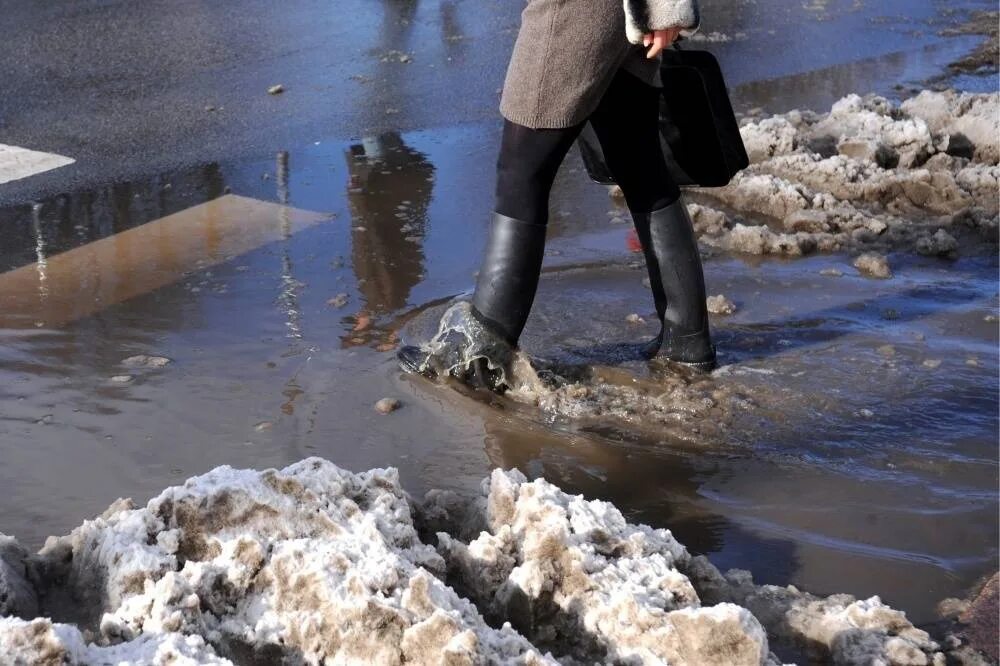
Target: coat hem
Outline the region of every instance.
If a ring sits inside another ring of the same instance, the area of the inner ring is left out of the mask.
[[[589,110],[585,113],[578,113],[567,116],[547,117],[540,114],[526,114],[514,113],[501,106],[500,113],[507,121],[532,129],[565,129],[581,124],[590,117],[594,110]]]

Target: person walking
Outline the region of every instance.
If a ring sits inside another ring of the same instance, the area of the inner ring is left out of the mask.
[[[684,31],[696,30],[700,22],[697,0],[528,0],[501,94],[500,110],[504,120],[497,168],[496,201],[485,254],[470,305],[477,332],[496,339],[466,341],[483,349],[516,348],[533,303],[542,266],[551,188],[560,165],[588,121],[594,129],[609,169],[625,197],[644,255],[661,330],[648,353],[701,369],[713,369],[717,360],[709,329],[704,278],[695,233],[677,186],[670,177],[659,142],[660,53]],[[470,372],[491,389],[503,389],[501,359],[465,358],[476,361],[458,372]],[[403,369],[427,372],[434,349],[401,348],[399,355]]]

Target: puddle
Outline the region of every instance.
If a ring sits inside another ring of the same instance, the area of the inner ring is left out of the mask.
[[[288,237],[306,227],[324,220],[325,216],[232,195],[225,196],[65,252],[49,255],[44,234],[41,230],[37,207],[33,209],[33,221],[36,225],[38,262],[0,274],[0,328],[56,328],[175,282],[193,273],[227,262],[253,249]]]
[[[996,257],[977,257],[954,263],[894,256],[902,267],[898,279],[883,284],[857,275],[825,276],[823,270],[853,271],[844,259],[829,255],[790,262],[749,263],[730,259],[710,259],[706,266],[709,293],[723,293],[738,306],[736,314],[712,317],[723,365],[696,393],[729,399],[729,409],[715,408],[691,420],[658,408],[654,400],[671,385],[657,366],[635,360],[618,366],[618,375],[587,376],[561,401],[538,400],[540,409],[518,404],[518,395],[482,411],[487,424],[487,449],[494,464],[518,468],[627,507],[634,519],[666,523],[690,545],[731,566],[750,568],[765,580],[831,593],[842,588],[859,595],[876,590],[924,622],[933,618],[936,601],[969,585],[996,563],[996,461],[997,347],[996,312]],[[527,352],[568,362],[593,357],[616,341],[648,339],[656,333],[652,324],[628,325],[625,318],[636,311],[651,323],[653,309],[639,268],[607,266],[552,272],[542,281],[537,307],[523,337]],[[598,419],[579,418],[594,399],[605,408]],[[655,392],[642,392],[642,384],[660,375]],[[436,320],[443,306],[427,311],[427,320]],[[639,390],[608,393],[609,385]]]
[[[709,554],[718,566],[752,568],[759,583],[794,583],[817,593],[879,594],[918,622],[928,622],[939,599],[958,595],[997,565],[997,262],[995,252],[964,254],[956,261],[892,254],[894,280],[881,282],[859,277],[845,254],[793,260],[737,260],[718,252],[706,263],[709,291],[734,301],[736,313],[712,318],[725,367],[700,384],[639,361],[614,358],[615,345],[653,337],[652,303],[630,252],[626,212],[585,179],[575,154],[561,172],[553,202],[546,276],[523,342],[528,352],[553,364],[593,367],[620,402],[620,414],[565,413],[594,405],[567,395],[543,407],[460,392],[398,375],[392,353],[404,334],[420,333],[453,296],[471,287],[486,231],[498,134],[493,121],[313,142],[256,159],[209,164],[0,210],[0,293],[44,293],[58,308],[5,310],[0,329],[0,528],[33,549],[101,511],[117,496],[145,497],[219,464],[263,468],[318,454],[352,470],[397,465],[406,488],[470,490],[491,466],[516,467],[573,491],[615,502],[630,520],[670,527],[693,551]],[[847,91],[892,92],[894,84],[924,81],[979,38],[936,36],[958,13],[942,20],[930,4],[897,1],[869,9],[862,3],[734,3],[715,14],[712,28],[729,37],[714,43],[741,106],[824,108]],[[226,212],[218,237],[184,233],[184,220],[204,209],[250,199],[264,203]],[[673,409],[669,399],[653,411],[647,401],[667,381],[681,397],[699,391],[716,402],[707,412]],[[275,212],[287,207],[331,215],[305,219],[293,234],[274,229]],[[846,39],[835,48],[804,49],[834,26]],[[460,56],[470,45],[436,33],[443,57]],[[121,362],[140,353],[170,360],[162,367],[131,367]],[[385,396],[401,399],[402,409],[383,416],[372,405]],[[951,82],[977,90],[984,78],[963,74]],[[455,6],[446,2],[440,20],[455,24]],[[165,223],[176,244],[153,233]],[[79,268],[73,257],[89,257],[92,267]],[[120,244],[137,237],[134,253]]]

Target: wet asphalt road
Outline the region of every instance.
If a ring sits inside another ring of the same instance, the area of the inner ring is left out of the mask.
[[[0,205],[25,202],[60,193],[136,179],[196,165],[264,156],[331,138],[344,140],[384,132],[500,122],[496,107],[507,58],[519,23],[520,1],[442,0],[223,0],[215,2],[192,0],[99,0],[90,2],[11,0],[4,2],[0,44],[0,142],[73,157],[75,165],[0,187]],[[705,44],[719,56],[732,86],[884,58],[887,54],[919,52],[958,10],[990,6],[981,0],[943,4],[888,0],[867,8],[850,0],[804,3],[703,0],[703,35],[722,37]],[[777,96],[799,104],[823,90],[823,105],[852,90],[855,79],[843,73],[790,81],[789,90]],[[902,65],[873,74],[885,82],[920,74]],[[753,104],[766,104],[775,97],[773,89],[747,95]],[[269,86],[283,84],[283,95],[267,95]]]
[[[0,188],[0,202],[12,202],[91,185],[115,182],[195,164],[265,154],[332,136],[341,137],[476,121],[493,117],[503,69],[517,23],[516,3],[396,0],[299,0],[281,3],[264,0],[51,2],[5,1],[0,48],[0,77],[4,89],[0,104],[0,142],[75,157],[77,165]],[[283,84],[284,94],[268,95],[269,86]]]

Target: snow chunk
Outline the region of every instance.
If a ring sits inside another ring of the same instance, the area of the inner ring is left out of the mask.
[[[705,206],[697,204],[688,204],[687,208],[692,220],[694,229],[698,235],[717,236],[723,233],[730,225],[727,215],[721,211]]]
[[[679,570],[691,557],[667,530],[630,525],[613,505],[568,495],[541,479],[530,483],[521,473],[496,470],[484,483],[478,507],[488,528],[468,544],[446,533],[439,533],[439,550],[448,562],[449,577],[497,621],[510,620],[538,644],[569,652],[561,660],[620,662],[643,664],[765,664],[769,658],[766,635],[757,620],[744,609],[729,603],[703,609],[690,581]]]
[[[729,251],[747,254],[761,255],[798,256],[810,253],[816,249],[815,239],[809,234],[804,233],[798,234],[775,233],[763,225],[756,225],[750,226],[737,223],[730,232],[720,240],[717,244]]]
[[[27,580],[26,563],[28,554],[15,539],[0,533],[0,617],[11,615],[26,617],[33,617],[38,611],[38,602],[36,594],[33,588]]]
[[[437,550],[421,542],[395,469],[353,474],[313,457],[283,469],[259,472],[221,467],[162,493],[141,509],[122,499],[65,537],[51,539],[37,556],[28,556],[10,537],[0,538],[5,603],[25,614],[23,596],[52,605],[40,610],[58,615],[61,600],[72,600],[79,625],[64,624],[57,618],[0,617],[0,661],[18,663],[176,665],[249,663],[500,664],[613,663],[715,666],[777,664],[768,645],[780,644],[817,663],[945,664],[937,643],[877,597],[859,600],[846,594],[820,598],[790,587],[756,586],[749,573],[735,570],[723,575],[703,557],[692,557],[668,530],[630,524],[613,505],[567,494],[543,480],[530,482],[520,472],[495,470],[472,501],[449,492],[431,491],[416,516],[423,531],[439,529]],[[967,650],[958,637],[949,636],[949,654],[957,659]]]
[[[199,636],[184,636],[176,633],[158,634],[147,634],[128,642],[110,646],[88,645],[78,628],[70,625],[54,623],[47,619],[39,618],[29,621],[4,617],[0,622],[0,653],[13,664],[63,664],[69,666],[92,666],[105,664],[119,666],[199,666],[203,665],[234,666],[230,660],[222,658]]]
[[[856,258],[853,264],[861,273],[870,277],[885,279],[892,278],[892,273],[886,256],[876,253],[865,253]]]
[[[39,556],[40,577],[56,586],[64,579],[71,594],[89,604],[100,620],[96,629],[102,643],[131,642],[150,634],[176,633],[203,638],[223,655],[240,661],[293,659],[311,663],[334,661],[440,663],[446,661],[534,664],[552,663],[512,629],[491,629],[471,604],[454,593],[432,574],[443,572],[444,564],[432,547],[420,543],[396,470],[374,470],[356,475],[314,457],[281,470],[251,471],[221,467],[167,490],[139,510],[122,501],[62,539],[51,539]]]
[[[723,576],[705,557],[691,558],[686,571],[705,602],[738,604],[752,611],[775,640],[787,646],[803,648],[818,662],[840,664],[874,664],[944,666],[945,658],[938,644],[924,631],[914,627],[903,613],[886,606],[877,596],[866,600],[858,600],[849,595],[841,594],[823,598],[799,591],[793,586],[755,585],[749,571],[731,570]]]
[[[740,132],[751,163],[759,162],[774,156],[790,153],[795,147],[796,129],[789,120],[781,116],[776,116],[756,122],[751,122],[741,127]]]
[[[937,151],[937,146],[926,122],[919,118],[894,118],[892,105],[885,98],[874,96],[862,97],[853,93],[835,103],[827,117],[813,127],[813,133],[838,137],[840,143],[848,141],[888,146],[899,154],[899,166],[908,167]]]
[[[772,175],[756,174],[750,169],[736,175],[729,185],[713,190],[712,194],[739,210],[753,212],[780,219],[794,212],[811,207],[811,196],[804,188],[784,179]]]
[[[736,305],[723,294],[711,295],[707,297],[706,302],[708,311],[713,314],[726,315],[733,314],[736,310]]]
[[[1000,95],[961,93],[952,90],[940,92],[926,90],[902,103],[901,110],[913,117],[922,119],[933,132],[946,135],[964,135],[974,146],[974,158],[981,163],[996,164],[1000,158]]]
[[[691,207],[696,229],[705,244],[733,252],[797,257],[812,251],[884,252],[901,249],[926,252],[928,240],[944,227],[956,240],[964,240],[966,228],[978,233],[978,239],[987,245],[997,242],[1000,213],[1000,93],[982,94],[926,91],[898,106],[881,97],[850,95],[840,100],[825,114],[794,111],[745,123],[740,129],[753,163],[723,187],[702,189],[699,194],[720,201],[724,213],[702,206]],[[785,236],[768,228],[785,230]]]
[[[922,238],[917,241],[916,249],[918,253],[928,256],[932,256],[953,257],[957,255],[958,244],[955,238],[943,229],[938,229],[933,235],[929,235]]]

